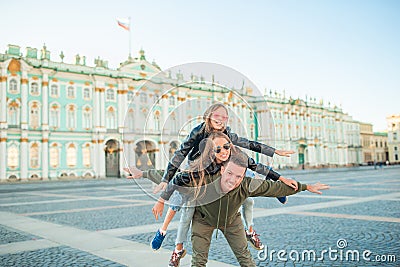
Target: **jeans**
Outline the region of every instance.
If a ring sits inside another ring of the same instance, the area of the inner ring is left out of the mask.
[[[188,233],[195,209],[195,207],[189,206],[191,207],[184,206],[181,210],[181,215],[178,227],[177,233],[177,237],[174,245],[183,243],[188,240],[187,239]],[[253,224],[253,214],[254,200],[251,198],[247,198],[243,204],[242,207],[242,220],[246,230],[248,230],[250,226],[254,225]]]

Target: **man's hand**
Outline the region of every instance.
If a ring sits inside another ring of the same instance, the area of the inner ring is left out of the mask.
[[[129,179],[137,179],[142,177],[143,175],[143,171],[142,171],[137,168],[133,166],[127,168],[123,168],[124,171],[130,174],[126,177]]]
[[[279,155],[280,156],[290,157],[292,155],[290,154],[294,154],[296,152],[292,150],[288,151],[289,150],[275,150],[275,154]]]
[[[165,190],[168,184],[167,182],[162,182],[156,186],[153,191],[154,194],[156,194],[162,190],[163,191]]]
[[[326,190],[330,188],[330,186],[325,184],[322,184],[318,182],[319,183],[317,183],[313,185],[307,185],[307,190],[310,192],[318,194],[322,194],[323,193],[318,190]]]
[[[279,179],[282,182],[292,188],[296,191],[298,190],[298,184],[295,180],[288,178],[282,177],[284,176],[280,176]]]
[[[159,199],[155,205],[153,206],[152,211],[154,216],[156,220],[158,220],[158,216],[162,217],[162,215],[164,207],[164,200],[161,198],[159,198]]]

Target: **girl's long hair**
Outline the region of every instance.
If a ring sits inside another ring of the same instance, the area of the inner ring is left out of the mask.
[[[206,190],[206,180],[205,182],[206,169],[212,164],[213,164],[216,159],[214,148],[214,140],[217,138],[224,138],[227,142],[231,142],[229,137],[225,134],[221,132],[213,132],[209,137],[202,140],[199,146],[200,156],[190,164],[189,169],[189,174],[191,178],[192,184],[194,188],[194,196],[195,198],[203,196]],[[200,195],[201,190],[204,192]]]
[[[212,126],[211,123],[211,116],[214,111],[220,108],[223,108],[226,112],[229,117],[229,115],[228,110],[224,104],[220,103],[217,103],[213,104],[207,108],[203,115],[203,119],[205,122],[205,128],[206,132],[211,133],[215,131]]]

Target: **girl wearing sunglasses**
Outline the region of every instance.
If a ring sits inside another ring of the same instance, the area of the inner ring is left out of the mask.
[[[204,178],[205,174],[214,174],[220,171],[220,165],[230,158],[232,144],[228,136],[220,132],[216,132],[212,134],[200,144],[200,156],[190,164],[189,171],[179,172],[172,180],[166,189],[162,194],[160,200],[156,205],[160,206],[156,208],[162,212],[157,213],[153,210],[156,220],[162,213],[164,199],[169,201],[174,204],[170,206],[163,224],[154,237],[151,245],[154,250],[160,248],[170,222],[178,209],[175,207],[180,207],[188,200],[188,196],[190,195],[192,199],[201,198],[204,192]],[[195,208],[188,203],[182,210],[181,218],[179,223],[175,249],[171,257],[169,266],[178,266],[181,258],[187,253],[183,248],[183,242],[187,240],[187,235]],[[248,198],[242,207],[242,213],[245,226],[247,239],[254,248],[262,250],[264,246],[253,228],[253,210],[254,202],[252,198]],[[281,176],[263,164],[257,164],[253,159],[249,157],[248,162],[248,168],[261,174],[266,176],[266,179],[280,180],[290,186],[297,185],[295,181]],[[143,172],[135,168],[124,169],[132,174],[131,178],[135,178],[144,177],[149,178],[154,182],[159,183],[161,179],[161,172],[151,171],[147,172]],[[181,199],[177,200],[182,202],[177,204],[175,196],[178,192],[174,190],[189,185],[192,190],[189,194],[179,194],[185,196]]]

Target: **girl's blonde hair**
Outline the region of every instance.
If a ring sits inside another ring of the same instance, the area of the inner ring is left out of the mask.
[[[229,115],[228,110],[224,104],[220,103],[215,103],[208,107],[204,113],[203,118],[203,119],[205,122],[205,130],[210,133],[214,132],[214,130],[211,123],[211,116],[214,111],[220,108],[223,108],[226,112],[229,117]]]
[[[200,197],[203,196],[205,192],[206,185],[205,178],[206,173],[206,168],[210,166],[215,160],[214,143],[215,138],[224,138],[227,142],[231,142],[229,137],[225,134],[221,132],[214,132],[207,138],[203,139],[199,146],[200,157],[191,163],[189,168],[189,172],[194,189],[194,197],[197,198],[199,196],[202,186],[205,186],[202,194]],[[194,176],[194,173],[196,173],[197,177]]]

